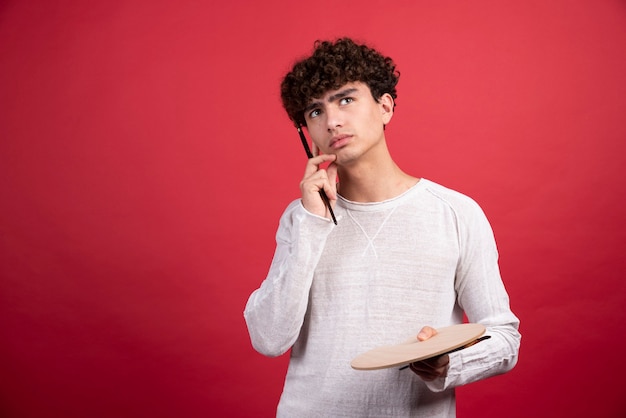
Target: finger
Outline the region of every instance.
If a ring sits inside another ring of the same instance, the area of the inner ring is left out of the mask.
[[[319,156],[319,150],[316,144],[312,141],[311,142],[311,148],[312,154],[314,157]]]
[[[326,190],[326,196],[330,195],[330,187],[325,170],[320,170],[301,182],[300,186],[302,195],[302,206],[310,212],[319,216],[328,217],[329,215],[328,209],[320,194],[320,190]],[[330,200],[331,206],[334,200]]]
[[[419,341],[424,341],[428,339],[437,334],[437,330],[429,326],[424,326],[420,331],[417,336],[417,337]]]
[[[336,200],[337,196],[336,197],[337,191],[337,164],[332,163],[327,167],[326,171],[328,179],[329,190],[326,191],[327,195],[329,199]]]
[[[447,366],[449,362],[448,356],[438,356],[433,358],[417,362],[412,363],[416,369],[421,371],[430,372],[440,369]]]
[[[428,381],[447,374],[447,369],[449,362],[449,356],[443,355],[434,358],[412,363],[410,365],[410,369],[417,374],[424,380]]]
[[[311,190],[317,192],[325,188],[328,183],[328,176],[327,171],[323,169],[319,169],[307,175],[302,179],[301,184],[306,186],[310,186]]]
[[[447,366],[448,365],[450,360],[448,355],[439,355],[441,356],[434,357],[430,359],[425,360],[424,363],[434,369],[440,369]]]
[[[336,199],[335,192],[336,194],[335,187],[330,184],[326,170],[322,169],[313,173],[309,176],[303,179],[300,184],[300,188],[304,198],[307,202],[318,201],[321,203],[321,198],[319,192],[323,190],[330,199]],[[332,195],[332,198],[329,196]]]
[[[414,370],[411,366],[411,370],[416,374],[423,380],[426,381],[431,381],[438,377],[433,374],[421,371]]]
[[[419,376],[423,380],[427,381],[431,381],[438,377],[438,373],[431,369],[426,369],[417,365],[417,363],[413,363],[410,365],[410,369]]]
[[[307,162],[307,164],[305,169],[305,173],[304,177],[306,178],[316,173],[319,169],[319,165],[326,162],[330,162],[335,160],[336,156],[332,154],[324,154],[311,158]]]
[[[417,363],[412,363],[411,362],[410,367],[414,372],[421,373],[430,373],[433,371],[432,367],[426,365],[421,362],[415,362]]]

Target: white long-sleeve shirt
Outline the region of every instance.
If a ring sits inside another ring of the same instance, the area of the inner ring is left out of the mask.
[[[265,355],[278,356],[292,348],[287,375],[276,416],[288,417],[455,417],[454,387],[508,371],[516,364],[520,340],[519,321],[509,308],[509,300],[500,276],[497,251],[491,227],[479,206],[471,198],[422,178],[415,186],[398,197],[380,203],[358,203],[339,198],[335,207],[338,225],[306,211],[299,200],[292,202],[282,216],[277,234],[277,248],[267,277],[249,299],[244,314],[254,349]],[[359,354],[379,346],[400,343],[417,334],[423,326],[441,327],[462,323],[464,312],[469,321],[485,325],[491,338],[464,350],[451,354],[447,376],[426,383],[411,371],[395,368],[372,371],[358,371],[351,368],[350,361]]]

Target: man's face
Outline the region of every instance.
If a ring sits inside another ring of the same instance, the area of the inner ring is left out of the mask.
[[[384,141],[384,125],[389,122],[393,114],[393,100],[389,94],[383,95],[378,102],[373,97],[368,86],[360,81],[346,84],[339,89],[326,92],[321,98],[312,100],[305,110],[305,117],[308,131],[314,143],[323,154],[337,154],[337,165],[347,165],[356,161],[362,156],[374,152],[371,156],[375,158],[375,151]]]

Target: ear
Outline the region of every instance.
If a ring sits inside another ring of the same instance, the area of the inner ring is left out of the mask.
[[[394,99],[389,93],[385,93],[380,97],[379,101],[383,122],[384,125],[388,124],[391,119],[393,115],[394,109]]]

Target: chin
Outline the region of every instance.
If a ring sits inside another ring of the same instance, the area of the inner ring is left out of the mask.
[[[353,164],[357,162],[358,160],[358,156],[350,155],[351,154],[344,155],[336,154],[337,157],[334,163],[338,165],[339,166],[348,166]]]

